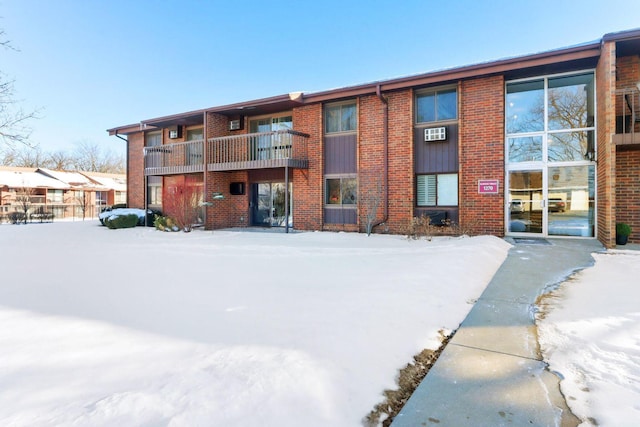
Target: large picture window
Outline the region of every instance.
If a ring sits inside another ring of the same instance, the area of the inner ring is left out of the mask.
[[[457,119],[457,93],[456,89],[448,89],[444,90],[439,90],[435,91],[421,92],[416,95],[416,122],[420,123],[440,121],[453,120]]]
[[[357,203],[357,181],[355,177],[335,177],[335,178],[326,178],[326,205],[335,206],[351,206],[355,207]]]
[[[592,72],[582,74],[543,78],[528,81],[508,83],[506,89],[506,125],[508,161],[512,163],[540,161],[557,162],[570,162],[592,160],[595,151],[594,142],[594,119],[595,109],[594,76]]]
[[[347,132],[354,131],[357,129],[357,122],[356,105],[354,101],[349,103],[333,104],[325,106],[325,133],[329,134],[330,133]]]
[[[417,175],[417,206],[458,206],[458,174],[433,174],[431,175]]]

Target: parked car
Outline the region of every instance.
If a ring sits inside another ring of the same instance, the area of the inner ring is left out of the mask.
[[[566,204],[562,199],[558,198],[550,198],[549,200],[548,207],[548,211],[551,212],[565,212],[566,208]]]
[[[510,203],[510,212],[513,213],[522,213],[525,211],[524,206],[524,201],[520,199],[512,199]]]
[[[111,217],[116,216],[131,214],[135,214],[139,217],[138,225],[143,226],[145,225],[145,213],[144,209],[130,208],[106,208],[99,215],[99,219],[102,225],[105,225],[104,220]],[[152,226],[156,215],[160,215],[161,213],[155,210],[147,209],[147,226]]]

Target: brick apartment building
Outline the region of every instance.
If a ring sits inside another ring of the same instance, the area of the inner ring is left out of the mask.
[[[181,194],[196,193],[202,203],[201,218],[207,228],[246,226],[281,226],[289,229],[363,231],[369,223],[375,230],[401,234],[414,216],[429,215],[436,224],[445,218],[477,233],[519,236],[563,236],[596,237],[609,247],[615,245],[615,223],[628,222],[634,231],[629,241],[640,242],[640,29],[604,35],[599,41],[542,53],[315,93],[295,93],[176,114],[109,129],[108,133],[128,141],[128,205],[161,209]]]

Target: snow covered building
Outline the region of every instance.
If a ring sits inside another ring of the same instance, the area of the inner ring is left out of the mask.
[[[88,172],[73,172],[59,171],[41,168],[0,167],[0,220],[5,219],[13,212],[23,212],[28,208],[28,214],[41,218],[47,213],[47,218],[95,218],[105,206],[126,203],[126,175],[118,174],[107,174]]]
[[[109,134],[128,141],[128,206],[162,208],[182,194],[199,194],[201,217],[207,228],[242,226],[279,226],[299,229],[363,231],[366,227],[401,234],[414,216],[428,215],[435,222],[450,220],[473,232],[517,236],[575,236],[600,239],[606,246],[614,246],[616,222],[627,222],[634,228],[630,241],[640,242],[640,29],[608,34],[596,41],[557,50],[315,93],[294,93],[163,116],[109,129]]]

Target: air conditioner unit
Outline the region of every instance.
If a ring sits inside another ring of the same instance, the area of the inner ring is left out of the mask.
[[[182,127],[180,126],[175,126],[171,128],[169,128],[169,137],[170,139],[174,139],[181,138],[182,136],[182,131],[181,133]]]
[[[446,127],[438,127],[436,128],[430,128],[424,129],[424,142],[445,141],[447,138],[446,131]]]
[[[241,120],[237,119],[238,120],[230,120],[229,123],[229,130],[240,130],[241,128]]]

